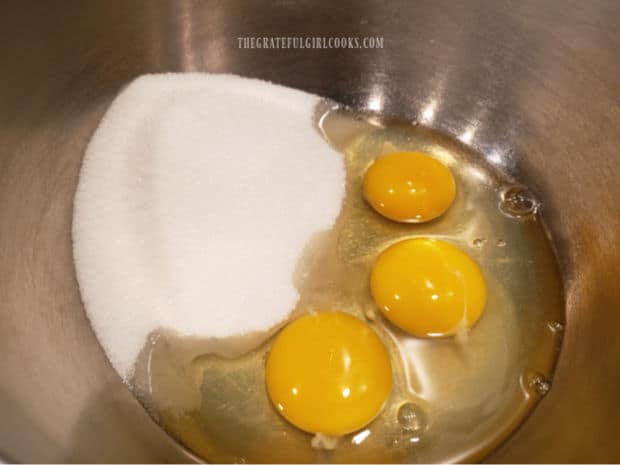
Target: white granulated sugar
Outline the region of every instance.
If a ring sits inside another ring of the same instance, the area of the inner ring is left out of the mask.
[[[87,147],[76,195],[73,225],[74,255],[79,284],[88,317],[112,364],[126,381],[131,377],[136,359],[150,332],[163,327],[185,335],[223,338],[248,332],[267,330],[286,319],[299,297],[293,283],[293,271],[306,243],[315,232],[331,228],[338,216],[344,192],[345,176],[342,156],[330,148],[313,128],[312,114],[319,97],[266,82],[229,75],[193,74],[144,75],[133,82],[114,100]]]

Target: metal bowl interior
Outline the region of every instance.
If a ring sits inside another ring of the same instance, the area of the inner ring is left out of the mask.
[[[83,150],[103,113],[120,88],[141,73],[173,71],[229,72],[264,79],[316,93],[361,109],[373,109],[398,118],[421,119],[425,108],[434,108],[426,124],[466,141],[499,168],[530,187],[544,205],[543,215],[552,235],[565,282],[567,323],[563,348],[552,389],[521,428],[486,460],[494,462],[614,462],[620,460],[620,442],[615,439],[620,426],[620,367],[614,355],[620,353],[620,298],[613,273],[620,265],[619,153],[620,127],[620,4],[614,1],[475,1],[355,2],[321,3],[302,1],[261,2],[185,1],[129,2],[106,1],[50,3],[29,1],[4,3],[0,23],[0,52],[3,74],[0,95],[0,457],[25,462],[153,462],[195,460],[156,425],[121,382],[101,350],[83,312],[72,263],[70,230],[73,198]],[[383,50],[241,49],[236,38],[247,36],[384,36]]]

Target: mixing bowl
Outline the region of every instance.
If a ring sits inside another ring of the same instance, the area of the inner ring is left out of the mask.
[[[352,106],[424,123],[466,142],[499,168],[529,186],[540,200],[564,278],[567,320],[564,342],[551,391],[514,435],[486,459],[493,462],[603,462],[620,460],[620,362],[620,297],[615,277],[620,264],[620,181],[620,4],[616,1],[529,0],[518,2],[487,0],[346,1],[326,2],[279,0],[268,3],[243,1],[118,1],[3,2],[0,23],[0,303],[0,456],[13,461],[127,462],[196,460],[160,429],[122,383],[104,355],[85,317],[74,273],[70,231],[73,198],[83,150],[105,110],[120,89],[133,78],[147,72],[184,71],[228,72],[264,79],[323,95]],[[238,38],[255,36],[383,37],[383,49],[240,49]]]

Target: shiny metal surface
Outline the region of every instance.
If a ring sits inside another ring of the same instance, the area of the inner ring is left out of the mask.
[[[258,77],[321,94],[341,102],[423,122],[467,142],[500,167],[528,185],[544,203],[544,215],[554,237],[565,280],[567,299],[567,324],[564,345],[552,389],[521,429],[487,459],[492,461],[619,462],[620,393],[620,298],[614,273],[620,265],[620,207],[620,152],[620,3],[610,0],[582,2],[561,0],[511,2],[493,0],[323,3],[284,0],[265,4],[236,1],[177,1],[4,2],[0,23],[0,279],[0,454],[17,461],[183,461],[192,459],[157,427],[125,388],[103,355],[82,311],[71,259],[70,226],[73,195],[83,148],[115,93],[132,78],[144,72],[206,70]],[[384,50],[239,50],[237,36],[268,35],[385,36]]]

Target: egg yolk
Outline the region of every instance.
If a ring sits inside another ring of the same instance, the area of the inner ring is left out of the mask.
[[[287,420],[304,431],[337,436],[355,431],[365,426],[377,416],[390,393],[392,384],[392,374],[390,358],[387,350],[378,336],[368,325],[353,316],[340,312],[329,311],[303,316],[286,326],[277,337],[270,352],[266,366],[266,383],[269,396],[277,411]]]
[[[384,250],[377,259],[371,273],[371,292],[376,303],[383,313],[392,323],[411,334],[418,336],[440,336],[454,334],[460,329],[473,326],[481,316],[486,300],[486,286],[484,278],[477,264],[466,254],[458,248],[443,241],[427,238],[417,238],[400,241]]]
[[[452,203],[455,197],[456,188],[454,179],[449,169],[442,163],[431,156],[416,152],[398,152],[378,158],[368,169],[365,175],[363,186],[364,197],[371,206],[378,212],[389,219],[400,222],[423,222],[431,220],[443,214]]]

